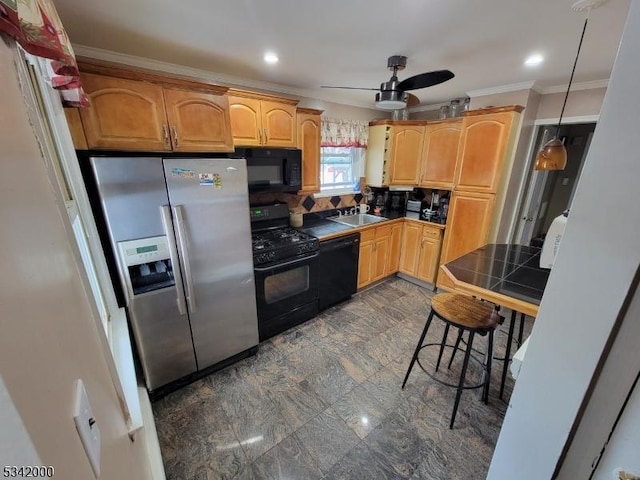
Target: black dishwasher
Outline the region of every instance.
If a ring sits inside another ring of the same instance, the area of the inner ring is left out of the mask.
[[[333,305],[349,298],[357,291],[357,285],[360,233],[354,233],[334,239],[320,242],[319,275],[319,309],[323,310]]]

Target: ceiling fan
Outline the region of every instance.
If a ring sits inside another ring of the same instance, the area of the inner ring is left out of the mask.
[[[416,90],[436,85],[452,79],[454,75],[450,70],[440,70],[422,73],[408,78],[402,81],[398,81],[397,74],[398,70],[403,70],[406,66],[407,57],[400,55],[393,55],[388,58],[387,68],[393,71],[393,74],[388,82],[381,83],[380,88],[341,87],[333,86],[321,86],[321,88],[330,88],[379,91],[376,94],[376,108],[384,110],[396,110],[417,105],[421,102],[416,96],[406,92],[409,90]]]

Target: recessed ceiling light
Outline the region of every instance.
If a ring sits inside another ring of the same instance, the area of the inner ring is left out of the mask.
[[[267,52],[264,56],[264,60],[266,63],[273,64],[277,63],[279,60],[278,56],[275,53],[271,52]]]
[[[533,54],[526,59],[524,63],[528,66],[536,66],[540,64],[544,61],[544,57],[542,55],[538,54]]]

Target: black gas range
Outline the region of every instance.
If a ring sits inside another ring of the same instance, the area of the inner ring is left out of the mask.
[[[288,226],[275,226],[252,232],[252,242],[254,265],[262,265],[292,258],[296,256],[318,251],[319,247],[319,242],[317,238],[313,237]]]
[[[319,254],[319,240],[289,226],[289,207],[285,204],[270,205],[250,207],[254,268],[260,340],[262,341],[314,317],[318,312]]]

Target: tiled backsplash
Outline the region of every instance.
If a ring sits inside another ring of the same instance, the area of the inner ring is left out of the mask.
[[[363,195],[359,193],[355,194],[316,198],[312,195],[300,195],[284,193],[261,193],[259,194],[250,194],[249,199],[251,204],[255,205],[275,203],[286,203],[292,212],[301,213],[315,212],[340,208],[352,207],[360,203],[363,199]]]

